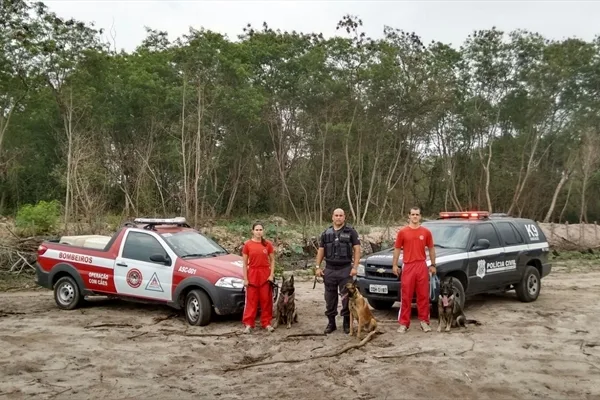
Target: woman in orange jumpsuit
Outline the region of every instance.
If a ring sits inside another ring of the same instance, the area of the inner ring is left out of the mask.
[[[270,241],[263,238],[264,230],[262,223],[255,223],[252,227],[252,238],[246,241],[242,249],[243,261],[244,284],[246,291],[245,305],[242,322],[245,326],[244,333],[249,333],[254,329],[258,306],[260,303],[261,313],[260,323],[262,327],[270,332],[275,331],[271,325],[271,321],[273,317],[273,297],[271,284],[274,282],[275,265],[274,260],[274,249],[273,245]]]

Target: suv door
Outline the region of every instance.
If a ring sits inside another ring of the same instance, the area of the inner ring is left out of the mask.
[[[173,267],[176,261],[176,255],[159,236],[152,233],[129,230],[125,235],[118,256],[115,261],[114,272],[115,287],[118,294],[128,295],[156,300],[163,300],[170,301],[172,297],[172,285]],[[162,262],[152,260],[153,256],[162,256],[168,261]]]
[[[473,230],[474,232],[469,246],[468,259],[468,268],[469,288],[468,292],[471,294],[485,291],[499,284],[499,271],[503,268],[505,259],[504,248],[501,244],[498,234],[493,224],[489,222],[483,222],[476,225]],[[488,248],[484,249],[478,249],[477,246],[479,239],[484,239],[488,240],[490,244]]]
[[[523,270],[523,259],[522,254],[527,251],[527,245],[521,235],[517,230],[513,223],[506,221],[498,222],[495,223],[500,234],[505,251],[505,269],[502,275],[504,279],[505,283],[514,283],[520,280]]]

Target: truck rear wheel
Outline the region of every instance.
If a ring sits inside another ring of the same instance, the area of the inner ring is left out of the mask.
[[[210,299],[204,291],[197,289],[193,289],[187,294],[185,304],[185,314],[188,324],[195,326],[205,326],[210,323],[212,312]]]
[[[525,270],[524,274],[521,281],[515,286],[515,291],[518,299],[522,302],[531,302],[536,300],[539,295],[541,288],[541,280],[539,272],[534,266],[528,265]]]
[[[76,308],[80,305],[82,298],[79,288],[75,280],[70,276],[63,276],[54,284],[54,295],[55,301],[59,308],[66,310],[71,310]]]

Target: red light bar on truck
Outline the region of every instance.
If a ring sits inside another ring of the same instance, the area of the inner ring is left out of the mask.
[[[186,220],[185,217],[176,217],[174,218],[138,218],[134,219],[134,223],[141,224],[171,224],[175,225],[182,224],[186,224]]]
[[[474,219],[485,218],[489,217],[489,212],[485,211],[471,211],[467,212],[441,212],[440,214],[440,218],[444,219],[445,218],[455,218]]]

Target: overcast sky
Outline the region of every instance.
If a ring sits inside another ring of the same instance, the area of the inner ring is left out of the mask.
[[[239,0],[222,1],[192,0],[185,1],[153,0],[45,0],[45,4],[60,16],[95,23],[97,28],[104,28],[106,39],[111,28],[116,32],[116,46],[132,52],[145,36],[144,26],[167,31],[172,39],[186,33],[190,26],[197,28],[202,27],[226,34],[231,40],[235,40],[247,23],[259,28],[265,20],[271,28],[291,31],[320,32],[327,36],[336,35],[336,23],[346,14],[358,15],[363,21],[363,28],[367,35],[374,38],[381,37],[385,25],[416,33],[422,37],[425,43],[436,40],[459,46],[473,30],[495,27],[508,31],[520,28],[539,32],[549,38],[561,39],[574,36],[591,41],[600,31],[600,1],[497,1],[483,0],[461,1],[346,1],[342,0],[320,1],[265,0],[261,1]]]

